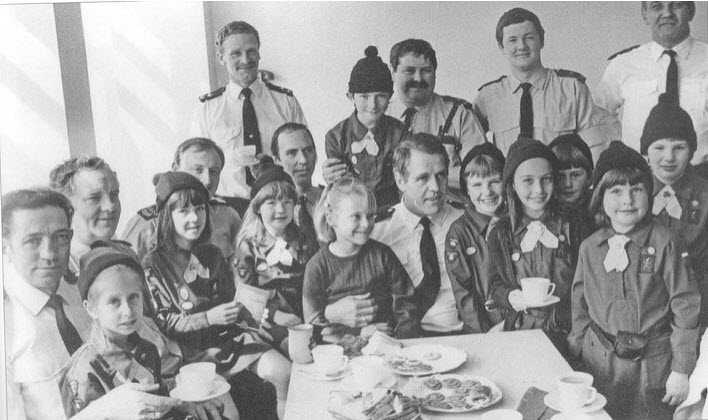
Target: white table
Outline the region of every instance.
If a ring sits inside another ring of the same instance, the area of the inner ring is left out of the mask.
[[[540,330],[528,331],[504,332],[446,337],[426,338],[403,340],[404,346],[426,343],[444,344],[464,350],[467,354],[467,360],[463,365],[449,373],[477,375],[487,377],[496,383],[503,392],[503,400],[492,408],[507,408],[516,409],[527,388],[533,386],[546,391],[554,391],[559,377],[572,370],[548,339]],[[330,419],[331,415],[326,410],[330,390],[342,389],[342,380],[334,381],[316,381],[302,372],[303,365],[294,364],[291,377],[285,413],[285,420],[316,419]],[[460,414],[432,413],[424,411],[424,419],[477,419],[487,410],[477,412]],[[611,417],[603,410],[590,413],[593,420],[605,420]],[[398,375],[396,387],[400,388],[408,379]]]

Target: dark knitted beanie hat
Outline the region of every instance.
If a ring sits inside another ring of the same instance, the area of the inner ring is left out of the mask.
[[[171,194],[179,190],[188,189],[193,189],[204,195],[205,199],[204,202],[209,202],[209,192],[199,180],[189,173],[175,171],[156,175],[153,179],[155,186],[157,211],[162,210],[167,202]]]
[[[671,101],[671,96],[666,94],[661,94],[657,105],[652,108],[646,121],[644,127],[640,141],[640,150],[642,155],[646,155],[649,147],[654,141],[662,139],[678,139],[687,141],[692,156],[697,147],[697,138],[692,119],[688,113],[679,106]]]
[[[119,265],[125,265],[133,269],[139,274],[144,283],[144,272],[136,254],[130,249],[130,244],[120,241],[96,241],[91,246],[91,250],[85,254],[80,259],[80,266],[79,277],[77,283],[80,295],[83,300],[87,299],[88,293],[91,286],[100,273],[112,266]]]
[[[557,158],[550,148],[540,141],[526,138],[520,136],[511,146],[507,154],[503,175],[503,184],[506,185],[508,180],[512,178],[516,170],[521,163],[534,158],[542,158],[549,161],[554,172],[558,170],[558,162]]]
[[[391,73],[388,67],[378,55],[377,47],[370,46],[365,49],[365,57],[359,60],[352,70],[349,82],[349,93],[356,93],[385,92],[391,94],[393,93],[393,83]]]

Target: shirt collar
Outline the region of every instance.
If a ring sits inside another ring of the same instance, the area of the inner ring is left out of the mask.
[[[692,189],[689,183],[689,175],[688,171],[673,184],[672,183],[671,187],[674,191],[676,196],[687,200],[690,199]],[[655,198],[666,185],[655,177],[654,178],[654,190],[653,192]]]
[[[431,96],[429,101],[421,106],[415,106],[416,111],[416,115],[413,116],[414,120],[417,114],[426,115],[430,114],[433,106],[439,95],[438,96],[434,91]],[[400,107],[400,115],[393,115],[397,118],[402,121],[405,119],[404,113],[408,107],[405,104],[400,98],[400,95],[397,91],[391,101],[392,102],[397,102]]]
[[[542,89],[545,82],[548,76],[549,69],[542,68],[534,74],[532,78],[528,81],[534,88],[538,89]],[[523,82],[519,80],[512,74],[507,78],[510,82],[512,90],[515,94],[520,88],[520,87]]]
[[[691,52],[694,42],[693,38],[689,36],[683,41],[672,48],[682,60],[687,60]],[[650,53],[653,60],[657,62],[661,59],[666,48],[665,48],[654,41],[650,42]]]
[[[264,85],[258,79],[252,83],[249,87],[253,93],[254,97],[259,97],[263,94]],[[241,93],[244,88],[243,88],[234,82],[228,82],[227,89],[233,92],[238,98],[243,99]]]
[[[33,316],[37,316],[49,301],[50,295],[43,291],[38,289],[31,285],[23,278],[20,275],[12,264],[5,264],[4,273],[6,274],[4,284],[4,289],[6,293],[25,307]]]
[[[492,219],[492,217],[481,213],[475,210],[472,205],[468,205],[465,209],[465,213],[468,214],[472,225],[478,232],[483,232],[488,226]]]
[[[401,200],[400,208],[395,211],[394,216],[399,215],[404,226],[409,231],[414,230],[419,224],[422,217],[416,215],[410,211]],[[449,213],[451,207],[446,203],[445,203],[442,210],[434,215],[428,217],[437,228],[442,228]]]
[[[361,123],[358,119],[356,109],[350,117],[349,116],[351,130],[353,134],[356,141],[362,140],[370,130]],[[379,119],[379,123],[371,130],[374,135],[376,135],[377,129],[381,124]]]
[[[652,224],[650,221],[650,217],[645,217],[643,221],[641,221],[628,232],[623,234],[628,237],[639,246],[644,247],[648,239]],[[610,238],[618,234],[612,227],[601,229],[600,234],[598,245],[599,245],[605,242]]]

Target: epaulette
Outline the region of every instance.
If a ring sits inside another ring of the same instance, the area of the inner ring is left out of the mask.
[[[613,59],[620,55],[624,54],[633,50],[641,46],[639,45],[635,45],[620,51],[608,57],[608,61]]]
[[[463,99],[450,96],[446,95],[441,95],[444,101],[453,102],[453,103],[457,102],[465,108],[469,110],[473,110],[473,105],[467,101]]]
[[[388,207],[390,208],[385,208],[379,211],[375,214],[375,223],[376,223],[390,219],[393,215],[395,211],[395,207]]]
[[[582,83],[584,84],[586,80],[585,76],[577,72],[572,71],[563,69],[556,69],[555,71],[558,76],[568,78],[568,77],[577,79],[578,80]]]
[[[463,202],[456,200],[450,199],[448,199],[446,200],[447,204],[448,204],[454,208],[460,210],[464,210],[467,206],[468,205],[464,202]]]
[[[152,205],[150,206],[142,209],[138,211],[138,213],[142,218],[146,220],[150,220],[156,218],[158,214],[157,207],[156,205]]]
[[[482,85],[478,88],[478,91],[480,91],[485,87],[500,82],[508,76],[504,75],[497,79],[486,83]]]
[[[286,88],[271,84],[272,83],[265,83],[265,84],[268,88],[268,89],[281,93],[285,94],[292,97],[294,95],[292,91]]]
[[[205,102],[214,98],[221,96],[225,91],[226,87],[224,86],[212,92],[203,95],[199,97],[200,102],[204,103]]]
[[[214,195],[209,201],[210,204],[227,205],[229,205],[227,203],[222,197]]]

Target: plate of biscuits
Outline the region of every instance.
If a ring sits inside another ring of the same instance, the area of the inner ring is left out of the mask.
[[[467,375],[443,374],[445,375],[435,375],[424,378],[412,378],[401,391],[419,402],[423,408],[429,411],[448,413],[461,413],[481,410],[499,403],[502,398],[502,392],[494,382],[484,377]]]
[[[463,364],[467,358],[467,354],[463,351],[453,347],[441,345],[413,345],[385,355],[384,359],[387,367],[395,373],[408,376],[421,376],[447,372],[456,368]]]

